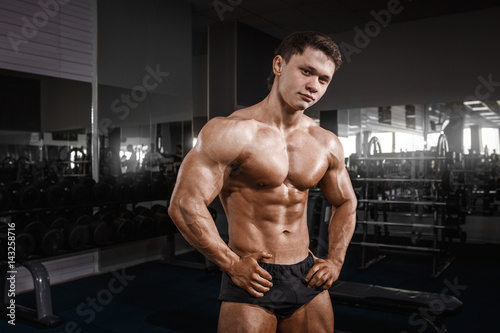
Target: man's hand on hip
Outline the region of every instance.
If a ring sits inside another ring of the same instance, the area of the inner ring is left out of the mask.
[[[330,288],[334,282],[338,279],[340,273],[340,269],[330,260],[315,258],[315,264],[309,271],[304,280],[308,283],[308,287],[315,288],[320,288],[326,290]]]
[[[263,297],[265,292],[269,291],[272,286],[272,276],[258,264],[258,260],[264,258],[269,259],[273,257],[262,250],[254,254],[242,257],[234,264],[230,268],[227,273],[229,274],[233,282],[239,287],[243,289],[253,296],[256,297]]]

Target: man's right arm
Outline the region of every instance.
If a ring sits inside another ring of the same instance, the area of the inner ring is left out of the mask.
[[[228,269],[239,257],[229,248],[221,238],[207,207],[219,193],[224,182],[228,177],[230,170],[230,160],[236,158],[237,154],[231,152],[231,147],[224,147],[216,148],[219,124],[221,120],[216,120],[206,125],[199,137],[197,144],[187,155],[180,168],[177,178],[176,183],[169,206],[169,213],[181,233],[191,245],[224,270]]]
[[[245,144],[245,133],[234,128],[234,121],[223,119],[214,119],[207,124],[200,133],[197,144],[187,155],[181,165],[169,207],[169,214],[183,236],[193,247],[229,274],[234,282],[254,296],[259,297],[271,286],[270,280],[271,276],[259,266],[254,258],[241,257],[231,250],[221,238],[207,207],[220,192],[224,184],[229,178],[233,165],[237,160]]]

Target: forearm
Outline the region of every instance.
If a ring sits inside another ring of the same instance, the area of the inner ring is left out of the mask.
[[[356,219],[356,202],[348,201],[335,209],[330,218],[329,227],[329,246],[328,259],[334,263],[338,268],[340,270],[344,262],[347,249],[355,229]]]
[[[238,255],[232,251],[222,239],[208,210],[206,205],[202,202],[195,202],[192,200],[179,200],[170,204],[169,210],[169,214],[184,238],[197,250],[222,269],[227,272],[232,265],[239,259]]]

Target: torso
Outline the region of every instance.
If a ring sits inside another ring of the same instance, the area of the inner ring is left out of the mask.
[[[230,241],[229,245],[236,253],[242,256],[263,250],[272,254],[273,258],[264,261],[279,264],[291,264],[302,261],[308,254],[309,239],[307,221],[307,209],[308,189],[317,185],[331,164],[330,151],[327,147],[328,135],[308,117],[303,116],[302,126],[285,133],[270,125],[251,119],[240,119],[247,123],[242,126],[252,139],[250,144],[243,148],[220,194],[227,215]]]

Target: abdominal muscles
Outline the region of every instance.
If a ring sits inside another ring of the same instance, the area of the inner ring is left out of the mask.
[[[306,214],[308,191],[300,191],[293,187],[283,184],[272,188],[246,187],[238,189],[233,188],[231,192],[225,191],[221,192],[221,200],[227,215],[229,235],[229,246],[240,256],[248,255],[260,251],[265,251],[273,255],[272,259],[261,261],[284,264],[290,264],[298,262],[307,256],[309,241]]]

